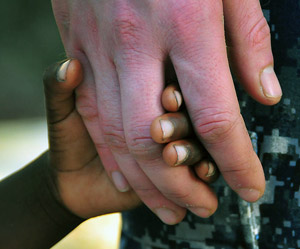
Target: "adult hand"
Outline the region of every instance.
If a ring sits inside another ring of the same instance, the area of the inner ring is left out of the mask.
[[[49,153],[50,165],[53,170],[54,181],[57,191],[56,196],[63,205],[80,217],[87,218],[117,211],[122,211],[136,206],[139,202],[137,197],[132,191],[124,193],[120,193],[111,182],[104,169],[100,159],[85,127],[82,120],[75,107],[74,90],[81,82],[83,77],[82,68],[78,60],[74,59],[52,65],[46,70],[44,80],[50,148]],[[207,183],[216,180],[217,174],[206,176],[211,172],[216,170],[209,168],[203,161],[195,166],[199,178]],[[164,90],[161,101],[167,104],[167,111],[177,108],[173,97],[170,93],[170,86]],[[174,133],[178,134],[177,138],[185,138],[187,133],[184,129],[187,119],[182,119],[178,121],[180,127],[176,127]],[[202,158],[200,153],[194,153],[192,158],[189,161],[197,163]],[[151,132],[154,137],[162,139],[161,129],[156,129]],[[171,148],[169,151],[167,147],[163,150],[170,154],[171,158],[176,157]],[[202,148],[195,147],[194,151],[200,151]],[[182,98],[181,93],[177,91],[178,97]],[[172,147],[172,142],[167,145]],[[174,114],[180,116],[180,112]],[[168,141],[173,141],[177,139],[171,139]]]
[[[47,113],[49,141],[49,155],[50,165],[53,170],[53,175],[55,184],[57,191],[56,195],[58,200],[73,213],[83,218],[88,218],[100,215],[124,210],[132,208],[138,205],[140,201],[133,191],[129,191],[125,193],[119,192],[112,183],[106,173],[93,143],[75,106],[75,94],[74,90],[81,82],[83,77],[82,68],[78,60],[69,60],[62,64],[56,64],[49,67],[45,74],[44,79]]]
[[[187,167],[169,168],[162,160],[162,147],[152,141],[150,135],[150,126],[153,119],[163,113],[160,98],[164,84],[164,70],[165,60],[169,57],[173,63],[194,128],[204,146],[214,159],[228,184],[246,201],[255,201],[263,194],[265,185],[262,167],[253,149],[240,113],[227,59],[224,29],[224,15],[229,56],[232,64],[243,86],[255,99],[264,104],[275,104],[281,98],[281,90],[272,66],[273,60],[270,43],[270,35],[267,23],[263,16],[258,0],[202,0],[169,0],[163,1],[105,0],[97,1],[93,0],[81,1],[52,0],[55,15],[68,56],[79,58],[83,64],[86,75],[84,83],[78,91],[77,107],[85,123],[109,174],[120,190],[127,190],[127,184],[118,167],[142,200],[165,222],[171,224],[179,222],[184,216],[186,208],[198,215],[206,217],[212,214],[217,206],[217,199],[207,186],[195,179]]]

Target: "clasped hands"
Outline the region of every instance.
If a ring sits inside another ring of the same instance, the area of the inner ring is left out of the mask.
[[[136,198],[128,188],[132,188],[142,201],[166,223],[171,224],[178,223],[184,216],[187,209],[199,216],[206,217],[212,214],[217,208],[217,198],[206,184],[195,176],[190,167],[170,167],[163,160],[163,147],[152,140],[150,133],[150,126],[154,119],[164,113],[160,98],[166,81],[172,81],[165,71],[167,61],[171,62],[175,70],[193,128],[202,145],[206,150],[210,154],[224,178],[231,188],[247,201],[255,201],[263,195],[265,185],[264,176],[261,164],[253,149],[240,111],[229,68],[228,58],[237,77],[248,93],[255,99],[263,104],[271,105],[279,101],[282,93],[274,71],[269,29],[258,0],[226,0],[220,1],[202,0],[173,0],[157,1],[141,0],[63,1],[53,0],[53,9],[68,56],[79,59],[83,65],[84,75],[83,83],[77,88],[76,103],[77,109],[93,142],[88,145],[92,148],[95,144],[97,153],[92,150],[95,160],[100,156],[108,177],[122,193],[113,192],[118,196]],[[89,207],[95,207],[99,197],[95,192],[89,206],[73,212],[83,217],[90,217],[97,214],[97,207],[93,212]],[[84,182],[97,191],[101,184],[97,182],[95,165],[95,180]],[[167,126],[168,122],[158,121],[157,125]]]

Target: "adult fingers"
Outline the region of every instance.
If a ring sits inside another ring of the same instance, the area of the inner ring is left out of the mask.
[[[80,116],[75,107],[75,94],[74,90],[82,80],[82,68],[78,60],[73,59],[62,63],[58,63],[49,67],[45,73],[44,79],[48,118],[48,122],[50,153],[51,166],[56,169],[57,186],[59,191],[60,199],[67,208],[80,217],[88,218],[107,213],[121,211],[126,209],[135,207],[139,202],[134,192],[120,193],[113,185],[103,168],[92,141]]]
[[[124,130],[129,150],[149,178],[160,191],[166,197],[180,206],[188,208],[189,210],[202,217],[210,216],[216,209],[217,205],[217,200],[215,195],[207,185],[197,179],[189,167],[169,167],[163,162],[161,152],[162,146],[156,143],[151,139],[150,132],[150,125],[154,118],[162,114],[161,100],[162,89],[164,84],[163,79],[163,62],[159,59],[153,58],[154,52],[151,57],[143,54],[134,54],[134,57],[120,59],[117,69],[119,77],[121,89]],[[135,178],[127,175],[127,179],[135,179],[132,184],[137,184],[139,181]],[[124,171],[125,172],[130,172],[130,168]]]
[[[90,27],[91,25],[90,21],[97,15],[89,8],[83,8],[76,6],[81,10],[79,15],[79,11],[74,10],[70,10],[69,3],[54,0],[52,1],[56,19],[65,48],[69,56],[78,58],[81,62],[84,68],[85,76],[83,82],[77,90],[76,93],[76,106],[93,141],[103,164],[110,178],[114,183],[117,189],[122,192],[128,191],[130,187],[126,179],[121,172],[117,163],[114,158],[109,146],[105,141],[102,127],[99,118],[99,114],[97,106],[97,91],[95,79],[96,73],[102,66],[97,60],[95,64],[100,68],[92,68],[91,60],[97,58],[102,58],[105,53],[101,53],[101,51],[107,51],[102,48],[96,47],[100,44],[98,34],[92,36],[88,35],[90,30],[81,27]],[[98,75],[97,78],[105,81],[108,74]],[[80,18],[80,27],[73,22],[78,18]],[[92,17],[90,19],[81,19],[84,15]],[[84,41],[89,40],[88,44]],[[71,30],[74,32],[69,32]]]
[[[256,100],[263,104],[269,105],[276,104],[280,100],[282,93],[280,85],[273,68],[273,58],[271,48],[270,29],[262,11],[259,0],[223,0],[227,43],[230,60],[235,73],[247,92]]]
[[[103,43],[99,40],[102,36],[96,33],[95,35],[89,36],[89,42],[80,41],[76,44],[79,48],[74,51],[76,57],[83,61],[84,69],[86,76],[82,85],[77,92],[77,106],[79,111],[96,146],[104,166],[111,178],[118,181],[118,177],[114,177],[114,173],[124,173],[131,184],[144,202],[165,222],[169,224],[175,224],[182,220],[185,214],[185,209],[177,206],[162,195],[139,167],[128,151],[125,139],[123,135],[122,116],[120,104],[119,88],[114,66],[114,60],[106,54],[112,51],[111,47],[112,43],[109,44],[108,49],[102,47]],[[90,20],[98,16],[96,11],[88,14],[91,18],[83,20],[80,22],[88,22],[84,25],[90,26]],[[82,33],[79,37],[84,40],[87,36],[84,28]],[[127,27],[127,22],[126,25],[116,25],[119,27]],[[168,208],[175,213],[167,212]],[[119,168],[118,163],[122,168],[122,172]],[[112,33],[110,27],[108,33]],[[120,192],[125,189],[119,188]],[[121,33],[127,36],[126,32]],[[118,189],[118,183],[115,183]]]
[[[154,141],[158,143],[165,143],[187,137],[192,131],[192,126],[186,114],[178,112],[176,113],[170,113],[164,114],[158,117],[152,122],[150,130],[151,136]]]
[[[242,117],[240,113],[236,95],[228,64],[224,35],[223,16],[223,7],[221,1],[187,1],[194,3],[188,6],[185,2],[183,6],[177,5],[175,9],[170,10],[171,15],[170,20],[173,24],[171,47],[170,56],[175,68],[185,101],[189,113],[196,132],[204,146],[213,158],[230,187],[237,192],[244,199],[248,201],[255,201],[262,196],[265,186],[264,176],[261,164],[253,149]],[[186,15],[181,14],[184,9]]]
[[[102,70],[100,73],[92,67],[87,56],[89,56],[81,53],[75,54],[83,63],[86,74],[83,84],[78,88],[77,93],[77,107],[79,112],[82,117],[85,124],[89,132],[106,171],[116,187],[120,192],[125,192],[129,190],[130,186],[121,171],[113,155],[109,146],[105,141],[103,128],[101,125],[101,120],[99,120],[100,113],[106,106],[100,107],[99,112],[97,106],[97,96],[96,85],[95,80],[97,79],[99,83],[108,80],[107,77],[109,74],[105,73],[101,74]],[[104,65],[98,68],[105,68],[104,63]],[[86,50],[87,52],[90,50]]]
[[[175,224],[182,220],[185,214],[185,209],[176,205],[161,194],[159,191],[140,168],[135,160],[131,155],[128,149],[125,138],[123,127],[122,115],[120,112],[121,108],[119,86],[118,79],[115,70],[114,65],[110,63],[111,59],[107,58],[103,58],[103,55],[93,56],[94,52],[93,48],[86,48],[87,55],[90,59],[96,84],[95,94],[97,91],[97,102],[99,117],[99,123],[103,131],[102,138],[103,139],[102,144],[96,147],[100,150],[100,154],[102,159],[103,144],[109,148],[119,168],[118,172],[124,174],[130,185],[135,191],[143,202],[161,218],[161,220],[168,224]],[[114,181],[119,181],[114,175],[116,170],[112,171],[104,165],[109,174],[111,174]],[[166,212],[171,209],[173,211]]]

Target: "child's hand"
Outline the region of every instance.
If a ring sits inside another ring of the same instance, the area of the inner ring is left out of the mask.
[[[105,171],[91,139],[82,120],[75,107],[75,94],[74,90],[81,82],[83,78],[82,68],[78,60],[73,59],[60,65],[58,64],[51,66],[46,72],[44,78],[47,112],[49,140],[50,147],[49,156],[49,160],[50,166],[53,170],[53,176],[56,188],[56,196],[71,212],[83,218],[87,218],[113,212],[125,210],[137,206],[140,202],[134,191],[129,191],[122,193],[117,190]]]
[[[75,94],[74,90],[80,83],[83,77],[82,68],[78,60],[71,60],[60,65],[58,64],[51,66],[47,71],[44,78],[48,123],[50,150],[50,165],[53,170],[57,197],[69,210],[80,217],[87,218],[108,213],[125,210],[137,206],[140,202],[137,196],[132,190],[122,193],[116,189],[110,178],[106,173],[93,143],[81,118],[75,107]],[[152,135],[155,141],[162,143],[170,142],[165,148],[163,153],[165,161],[171,166],[186,165],[194,165],[195,171],[199,178],[206,182],[212,182],[217,178],[218,174],[216,167],[211,161],[207,160],[207,153],[196,139],[184,140],[192,134],[191,126],[186,114],[177,112],[166,114],[156,119],[153,124]],[[170,86],[165,89],[162,97],[163,105],[167,111],[178,111],[182,101],[181,93],[174,86]],[[164,124],[167,128],[170,120],[172,120],[171,124],[175,124],[172,134],[167,132],[163,136],[161,128],[157,129],[157,125]],[[173,94],[176,89],[176,96]]]
[[[219,172],[215,164],[209,156],[207,152],[201,144],[193,131],[192,125],[189,119],[188,114],[184,111],[178,112],[183,103],[183,99],[179,88],[175,85],[169,85],[164,91],[162,97],[162,104],[166,111],[170,112],[156,118],[151,125],[151,137],[158,143],[164,143],[166,145],[163,151],[163,157],[165,162],[170,166],[181,166],[185,165],[192,166],[191,169],[193,169],[198,177],[205,182],[210,183],[214,182],[219,177]]]

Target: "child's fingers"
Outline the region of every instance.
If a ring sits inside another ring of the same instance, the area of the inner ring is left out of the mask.
[[[191,165],[192,165],[198,162],[204,158],[207,154],[205,150],[202,145],[195,140],[176,140],[178,141],[168,143],[163,150],[163,158],[166,163],[170,166]]]
[[[70,114],[75,107],[74,93],[74,89],[79,85],[83,78],[83,73],[81,65],[79,61],[75,59],[71,59],[73,60],[68,60],[62,63],[57,63],[49,67],[46,71],[44,75],[44,85],[46,100],[46,104],[48,120],[48,123],[55,123],[64,119]]]
[[[207,183],[215,182],[219,175],[219,171],[216,165],[211,161],[207,159],[207,153],[203,146],[199,143],[194,140],[177,140],[166,145],[163,151],[163,158],[166,163],[170,166],[174,167],[175,166],[192,166],[194,169],[197,176],[203,181]]]
[[[177,113],[167,113],[162,115],[158,117],[152,122],[150,130],[151,135],[153,140],[158,143],[166,143],[187,137],[192,131],[192,127],[190,122],[186,114],[179,112],[175,112]]]
[[[215,163],[203,158],[207,155],[207,153],[200,144],[190,140],[177,140],[179,139],[183,139],[189,135],[192,131],[192,127],[187,115],[177,112],[183,103],[183,99],[178,85],[172,84],[164,89],[162,96],[162,104],[165,110],[171,112],[176,112],[174,113],[167,113],[155,119],[151,126],[151,135],[154,141],[158,143],[170,143],[164,148],[163,155],[164,161],[171,166],[187,165],[189,166],[193,165],[196,174],[203,182],[210,183],[215,182],[219,175],[219,171]]]
[[[197,163],[193,166],[196,174],[200,179],[207,183],[212,183],[217,180],[217,179],[219,176],[219,171],[215,163],[206,159],[204,159]]]
[[[177,112],[181,106],[183,102],[182,94],[181,93],[178,86],[173,84],[171,84],[164,89],[162,96],[162,104],[165,110],[168,111],[173,112]]]

